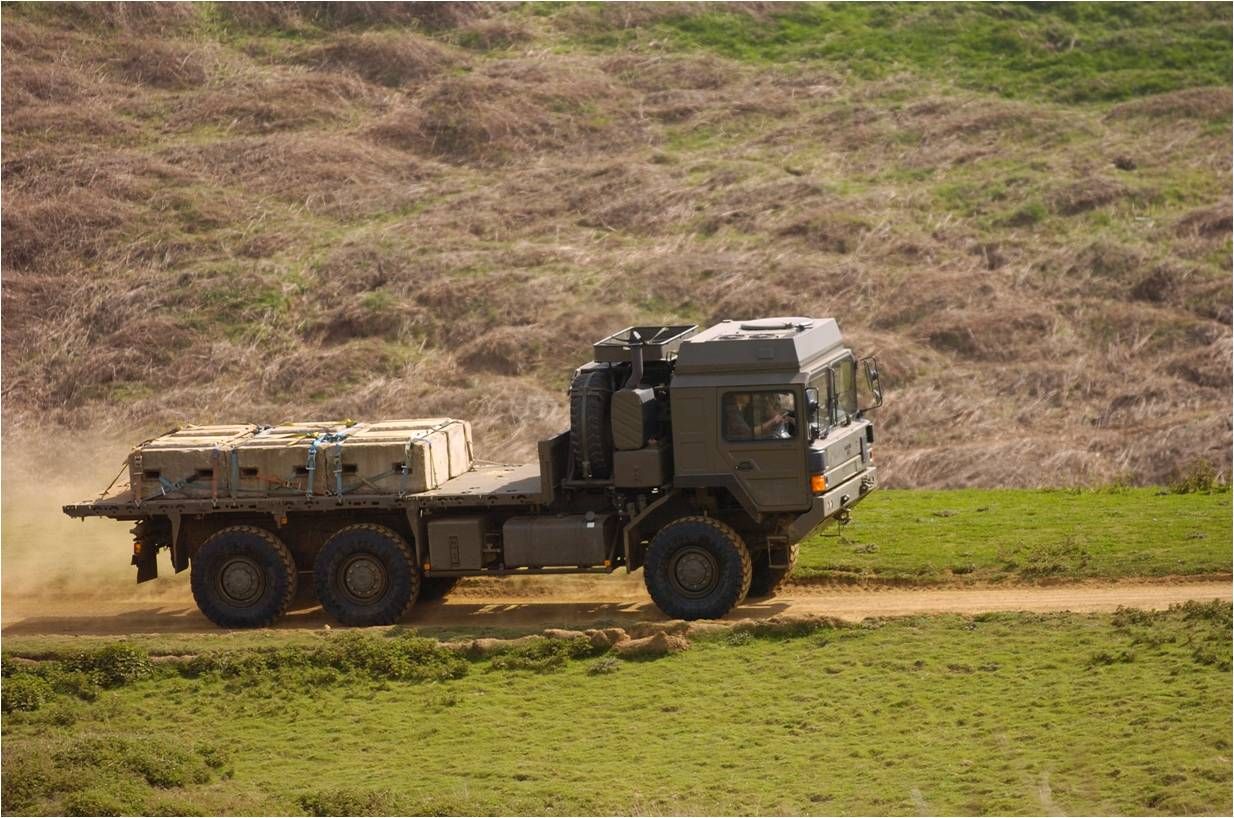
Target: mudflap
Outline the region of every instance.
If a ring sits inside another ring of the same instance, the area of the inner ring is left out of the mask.
[[[135,553],[132,558],[132,564],[137,567],[137,584],[158,578],[157,553],[157,549],[153,548],[143,548],[140,553]]]

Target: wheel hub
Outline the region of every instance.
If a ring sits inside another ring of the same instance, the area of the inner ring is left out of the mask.
[[[670,569],[670,576],[674,584],[680,592],[689,597],[703,597],[712,590],[718,581],[718,565],[713,555],[704,549],[692,546],[680,550],[674,557]]]
[[[264,590],[264,575],[260,567],[252,559],[240,557],[229,560],[222,567],[219,577],[219,588],[225,598],[231,603],[238,606],[250,605],[260,598]]]
[[[377,559],[369,555],[358,555],[345,562],[341,574],[343,588],[347,594],[357,601],[369,601],[381,595],[386,585],[386,573],[384,565]]]

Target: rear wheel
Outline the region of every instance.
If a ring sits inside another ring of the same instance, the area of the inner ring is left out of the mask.
[[[191,561],[191,584],[193,595],[202,613],[214,623],[226,628],[266,627],[272,624],[285,613],[297,591],[297,573],[290,552],[274,534],[254,526],[232,526],[216,532],[198,548]]]
[[[323,607],[341,623],[354,626],[388,625],[399,621],[414,602],[420,589],[421,579],[406,541],[392,529],[372,524],[357,524],[340,529],[323,546],[315,560],[314,575],[317,595]]]
[[[730,527],[712,518],[691,515],[664,526],[651,542],[644,565],[645,582],[649,592],[658,607],[669,616],[688,620],[721,618],[745,598],[751,582],[752,566],[748,551],[740,535]]]
[[[770,556],[769,551],[763,551],[753,560],[753,575],[748,594],[749,598],[763,598],[775,596],[790,576],[796,564],[799,551],[799,545],[795,544],[790,547],[787,567],[770,567]]]

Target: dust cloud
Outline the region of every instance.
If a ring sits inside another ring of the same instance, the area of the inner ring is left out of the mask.
[[[6,624],[47,615],[110,615],[119,609],[194,608],[187,573],[173,574],[167,552],[159,552],[160,578],[137,586],[131,562],[131,523],[99,518],[76,520],[63,515],[62,505],[97,498],[122,468],[133,441],[103,441],[83,435],[58,435],[54,441],[30,436],[5,436],[0,491],[0,551],[2,598],[0,616]],[[462,581],[450,595],[452,599],[476,601],[515,597],[520,599],[550,597],[559,601],[645,598],[641,572],[630,575],[620,569],[612,575],[574,575],[550,577],[473,578]]]
[[[0,484],[0,554],[2,601],[0,612],[5,622],[37,615],[48,609],[87,611],[91,605],[122,602],[192,602],[186,575],[173,575],[166,554],[160,554],[160,578],[137,587],[134,568],[130,565],[132,524],[105,519],[74,520],[64,516],[61,506],[97,497],[121,468],[132,441],[102,441],[84,436],[58,433],[54,440],[30,436],[5,436]]]

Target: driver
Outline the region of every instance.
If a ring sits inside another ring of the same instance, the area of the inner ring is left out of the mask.
[[[728,402],[725,414],[725,437],[731,440],[753,439],[771,437],[781,430],[788,419],[782,410],[778,410],[771,416],[757,423],[754,419],[752,396],[748,393],[736,393],[733,401]]]

